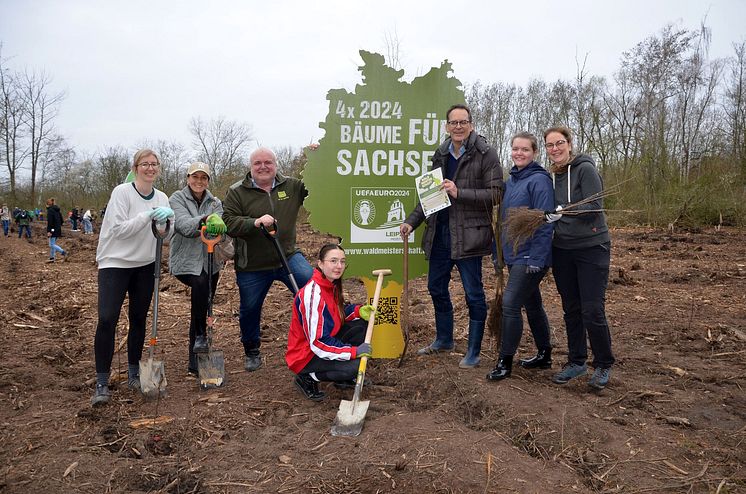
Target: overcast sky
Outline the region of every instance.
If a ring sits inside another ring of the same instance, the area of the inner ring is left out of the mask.
[[[200,1],[0,0],[0,39],[3,56],[12,68],[44,69],[53,79],[53,87],[66,93],[56,127],[82,153],[93,153],[118,144],[131,150],[145,139],[174,141],[189,145],[188,121],[196,115],[208,119],[220,116],[250,124],[258,143],[272,147],[305,145],[324,136],[318,125],[327,112],[326,92],[333,88],[353,89],[360,79],[358,49],[386,53],[386,36],[397,36],[406,80],[421,74],[447,59],[453,63],[454,74],[462,83],[503,81],[524,84],[531,76],[550,81],[575,75],[575,57],[588,55],[587,68],[591,74],[610,75],[618,67],[621,54],[669,23],[696,30],[704,18],[712,30],[711,57],[732,56],[732,43],[746,39],[746,0],[494,1],[449,2],[438,0],[419,2],[402,0],[280,1]]]

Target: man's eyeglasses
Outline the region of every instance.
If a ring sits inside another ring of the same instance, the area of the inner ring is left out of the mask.
[[[141,163],[137,165],[138,167],[147,168],[158,168],[159,164],[157,163]]]
[[[568,142],[565,140],[559,140],[553,143],[546,143],[544,148],[549,149],[558,148],[566,144]]]
[[[452,127],[457,127],[459,126],[464,127],[471,123],[471,121],[469,120],[451,120],[447,121],[447,124]]]
[[[332,259],[327,259],[323,262],[327,262],[333,265],[338,265],[345,266],[346,264],[346,260],[344,259],[330,258]]]

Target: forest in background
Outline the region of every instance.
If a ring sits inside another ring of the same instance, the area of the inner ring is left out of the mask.
[[[568,125],[576,134],[575,150],[593,155],[607,186],[624,182],[621,192],[606,199],[611,224],[693,227],[705,225],[743,226],[746,220],[746,40],[733,44],[733,54],[723,60],[709,57],[711,30],[704,24],[696,31],[669,24],[622,54],[617,71],[609,78],[591,74],[586,69],[587,57],[577,56],[574,80],[533,79],[524,85],[501,82],[476,81],[464,84],[467,103],[472,109],[476,130],[495,146],[507,171],[510,160],[510,136],[525,129],[541,137],[543,130],[554,125]],[[105,205],[111,191],[127,174],[133,152],[147,146],[159,152],[163,170],[157,186],[169,194],[183,186],[185,163],[197,160],[210,164],[215,173],[210,187],[219,197],[245,173],[249,153],[256,145],[251,124],[219,117],[194,117],[187,124],[193,140],[187,144],[162,140],[133,143],[101,143],[101,152],[85,157],[54,126],[64,94],[52,92],[52,76],[44,71],[11,67],[0,49],[0,199],[12,206],[43,207],[44,198],[54,196],[63,208],[78,206],[97,209]],[[279,172],[300,177],[306,159],[300,146],[277,149]],[[392,65],[398,64],[396,50],[389,51],[387,58]]]

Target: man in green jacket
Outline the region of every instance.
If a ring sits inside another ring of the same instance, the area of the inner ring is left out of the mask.
[[[301,180],[277,174],[277,158],[269,148],[259,148],[250,155],[250,171],[243,180],[232,185],[223,204],[224,210],[223,219],[228,229],[227,233],[235,239],[235,255],[234,259],[237,283],[240,294],[240,322],[241,338],[245,352],[245,370],[252,371],[259,369],[262,364],[260,349],[260,319],[263,302],[273,282],[277,280],[281,281],[292,291],[290,280],[271,242],[260,230],[262,225],[270,231],[277,225],[277,238],[287,259],[291,271],[300,288],[312,277],[313,269],[296,246],[296,222],[299,210],[308,192]]]

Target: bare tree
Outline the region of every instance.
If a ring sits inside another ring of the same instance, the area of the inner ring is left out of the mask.
[[[154,150],[159,155],[161,166],[158,181],[158,188],[169,195],[175,191],[181,189],[185,185],[186,173],[186,164],[188,160],[185,147],[179,143],[159,140],[154,143],[143,143],[139,148],[149,148]]]
[[[210,165],[216,180],[219,180],[222,175],[227,173],[231,174],[241,167],[249,146],[253,138],[251,127],[247,124],[227,120],[223,117],[219,117],[208,122],[204,121],[199,116],[190,121],[189,130],[193,137],[198,159]]]
[[[31,179],[31,202],[35,205],[36,193],[36,179],[39,167],[47,158],[42,154],[53,150],[47,143],[55,138],[53,125],[53,121],[58,113],[58,106],[64,97],[64,93],[49,94],[49,87],[52,79],[43,72],[36,73],[25,71],[21,77],[20,86],[24,108],[24,124],[29,141],[29,148]]]
[[[131,169],[131,156],[126,150],[121,147],[109,147],[106,151],[95,159],[98,175],[98,179],[95,192],[99,199],[103,196],[108,197],[111,192],[115,187],[123,182]]]
[[[738,44],[733,44],[735,55],[728,60],[728,78],[725,84],[723,107],[726,118],[727,135],[730,142],[730,151],[732,158],[738,165],[742,182],[746,182],[746,40]]]
[[[386,53],[385,58],[388,66],[396,70],[402,69],[401,58],[401,44],[396,27],[392,32],[387,30],[384,34],[384,42]]]
[[[8,174],[10,194],[12,200],[16,202],[17,173],[25,160],[26,154],[22,140],[24,136],[23,120],[24,114],[24,107],[23,100],[16,75],[12,74],[6,65],[6,61],[2,56],[2,45],[0,45],[0,146],[2,150],[2,159]]]

